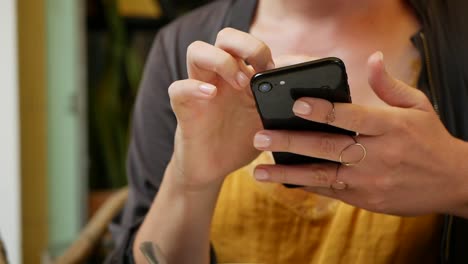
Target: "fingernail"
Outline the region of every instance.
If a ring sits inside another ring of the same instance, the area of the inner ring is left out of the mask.
[[[238,72],[236,78],[236,80],[240,87],[246,87],[249,83],[249,81],[246,75],[242,72]]]
[[[210,84],[202,84],[199,86],[199,90],[204,94],[209,95],[213,95],[216,90],[216,87]]]
[[[263,134],[256,134],[254,138],[254,147],[259,148],[268,148],[271,144],[272,140],[271,137]]]
[[[293,106],[293,112],[297,114],[303,115],[307,115],[311,113],[311,106],[307,103],[303,101],[299,101],[299,100],[295,102]]]
[[[384,62],[384,56],[383,52],[379,51],[377,53],[377,57],[382,66],[384,71],[386,72],[387,71],[386,66]]]
[[[267,171],[263,169],[256,169],[254,173],[254,177],[258,180],[265,180],[269,178],[269,175]]]
[[[382,52],[380,50],[379,52],[378,50],[377,55],[380,61],[383,61],[384,60],[384,56]]]

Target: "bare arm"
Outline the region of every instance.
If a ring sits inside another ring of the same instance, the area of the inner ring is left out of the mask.
[[[141,243],[147,241],[151,241],[159,246],[169,263],[209,263],[209,237],[211,220],[216,202],[217,197],[221,184],[218,183],[201,190],[190,190],[174,181],[174,169],[170,163],[167,169],[159,192],[151,207],[149,212],[138,232],[133,247],[134,255],[136,263],[146,263],[139,249]]]
[[[187,64],[189,79],[173,82],[169,88],[169,94],[172,108],[177,118],[177,127],[175,135],[173,156],[167,168],[160,188],[143,223],[138,232],[133,247],[134,256],[137,263],[146,263],[139,249],[139,245],[143,242],[150,241],[159,246],[169,263],[181,263],[200,264],[209,262],[209,237],[211,220],[219,191],[226,175],[252,161],[260,153],[252,145],[253,134],[260,129],[261,125],[252,96],[248,91],[249,79],[255,72],[274,67],[269,48],[249,34],[232,29],[226,29],[221,31],[214,46],[198,40],[189,46],[187,54]],[[243,61],[247,61],[253,66],[247,66]]]

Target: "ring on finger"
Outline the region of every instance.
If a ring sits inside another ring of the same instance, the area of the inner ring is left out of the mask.
[[[355,142],[345,147],[341,152],[339,156],[339,161],[342,165],[347,166],[353,166],[358,164],[364,160],[367,155],[367,151],[365,147],[360,143],[357,142],[356,137],[352,137],[354,141]],[[359,147],[362,151],[362,155],[359,160],[353,161],[345,161],[343,160],[343,156],[346,150],[347,150],[354,146]]]
[[[341,164],[337,164],[336,175],[334,181],[330,184],[329,188],[333,191],[341,190],[345,190],[348,189],[348,184],[338,179],[338,175]]]

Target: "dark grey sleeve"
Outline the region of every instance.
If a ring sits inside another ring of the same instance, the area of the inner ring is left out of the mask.
[[[176,120],[171,108],[168,93],[168,87],[178,77],[171,73],[170,67],[176,66],[168,63],[166,58],[168,50],[164,47],[163,34],[159,33],[156,38],[149,55],[142,79],[139,92],[133,113],[131,142],[129,147],[127,167],[129,191],[129,197],[122,213],[113,222],[111,229],[117,247],[108,259],[109,263],[130,263],[128,255],[131,251],[133,238],[148,211],[159,188],[168,162],[172,154]]]

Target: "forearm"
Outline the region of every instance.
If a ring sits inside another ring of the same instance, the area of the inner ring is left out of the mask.
[[[140,251],[138,246],[143,242],[150,241],[159,246],[167,260],[168,263],[177,263],[204,264],[209,263],[209,240],[211,220],[214,210],[221,183],[199,190],[188,190],[176,182],[175,183],[174,170],[170,164],[167,169],[160,189],[145,219],[136,236],[133,248],[134,256],[136,263],[147,263]]]

